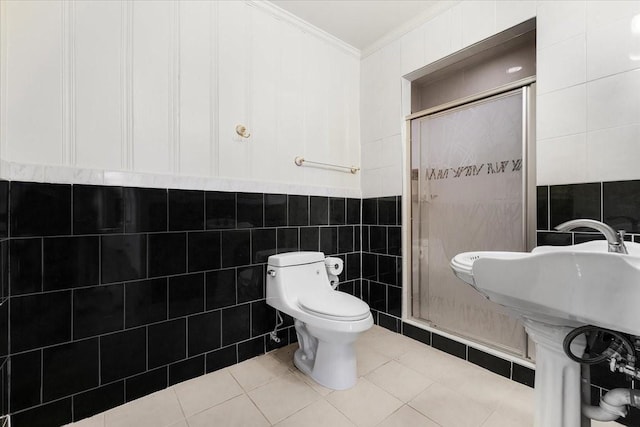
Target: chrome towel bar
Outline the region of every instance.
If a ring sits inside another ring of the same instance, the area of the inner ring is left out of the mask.
[[[316,165],[328,167],[333,168],[340,169],[346,172],[348,172],[355,174],[361,169],[359,167],[351,166],[345,166],[326,163],[320,162],[310,161],[305,159],[301,156],[299,156],[294,159],[294,163],[298,166],[302,166],[304,164]]]

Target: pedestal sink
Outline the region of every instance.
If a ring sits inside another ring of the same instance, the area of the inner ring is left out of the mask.
[[[522,319],[528,334],[536,344],[535,427],[577,427],[589,425],[588,419],[581,416],[580,365],[566,357],[562,345],[564,338],[573,328],[588,324],[640,336],[640,311],[637,307],[640,296],[640,244],[625,242],[629,254],[609,253],[606,241],[594,241],[565,247],[540,246],[528,253],[500,252],[463,252],[452,259],[451,266],[456,275],[490,300],[503,306]],[[574,354],[582,354],[585,343],[575,339],[572,349]]]

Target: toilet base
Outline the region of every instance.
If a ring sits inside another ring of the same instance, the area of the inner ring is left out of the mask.
[[[297,368],[323,386],[335,390],[345,390],[354,386],[357,381],[357,368],[356,355],[354,343],[358,334],[332,334],[335,341],[326,341],[316,337],[310,336],[309,331],[302,322],[296,321],[296,327],[301,347],[294,353],[294,363]],[[313,342],[315,351],[311,355],[308,348],[304,348],[305,343]]]

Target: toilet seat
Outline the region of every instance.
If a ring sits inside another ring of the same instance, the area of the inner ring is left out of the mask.
[[[305,311],[316,316],[333,320],[348,321],[352,321],[365,319],[370,313],[369,306],[361,300],[349,294],[339,291],[325,290],[309,293],[301,296],[298,301],[299,306]]]

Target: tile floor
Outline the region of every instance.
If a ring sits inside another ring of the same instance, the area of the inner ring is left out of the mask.
[[[333,391],[318,385],[298,371],[292,363],[292,354],[298,345],[291,345],[227,368],[185,382],[70,425],[74,427],[143,427],[276,426],[280,427],[307,426],[340,426],[509,427],[533,426],[533,389],[508,380],[472,364],[375,325],[357,343],[359,380],[354,388],[344,391]],[[593,426],[613,426],[617,424],[593,422]]]

